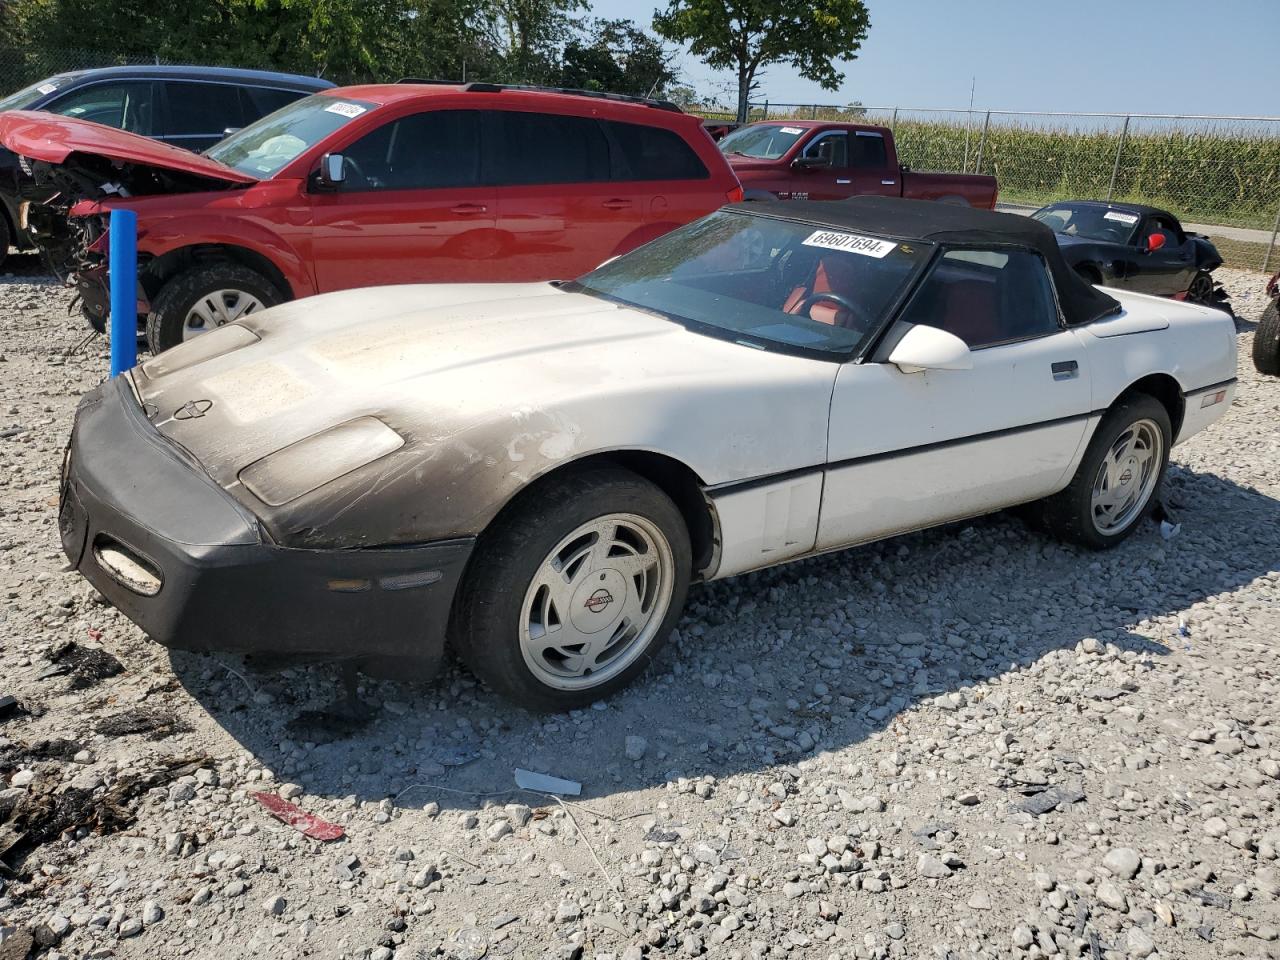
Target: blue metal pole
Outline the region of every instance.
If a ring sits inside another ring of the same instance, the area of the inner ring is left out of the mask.
[[[137,259],[136,252],[137,238],[137,214],[132,210],[117,209],[111,211],[109,232],[110,344],[110,372],[113,377],[133,367],[137,360]]]

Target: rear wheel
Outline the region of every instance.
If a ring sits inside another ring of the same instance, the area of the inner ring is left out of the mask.
[[[494,689],[531,710],[561,711],[587,705],[625,687],[647,667],[667,639],[682,610],[692,566],[689,538],[681,513],[665,493],[629,471],[607,467],[553,479],[512,507],[482,536],[456,604],[449,636],[466,664]]]
[[[153,353],[161,352],[225,324],[282,302],[285,298],[273,283],[257,271],[238,263],[223,261],[194,267],[168,280],[153,300],[146,327],[147,341]]]
[[[1210,272],[1201,270],[1196,273],[1188,287],[1186,299],[1192,303],[1211,305],[1214,301],[1214,283]]]
[[[1280,298],[1273,298],[1265,310],[1254,332],[1252,355],[1256,369],[1261,373],[1272,376],[1280,376],[1280,307]]]
[[[1132,394],[1117,401],[1101,421],[1069,486],[1040,504],[1040,524],[1054,536],[1099,550],[1116,546],[1133,533],[1156,501],[1167,465],[1172,438],[1170,418],[1163,404],[1146,394]]]

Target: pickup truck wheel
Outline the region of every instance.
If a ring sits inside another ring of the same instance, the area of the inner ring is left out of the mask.
[[[1095,549],[1106,549],[1116,546],[1134,532],[1157,500],[1167,466],[1172,434],[1169,414],[1162,403],[1146,394],[1131,394],[1117,401],[1101,420],[1068,487],[1040,503],[1040,525],[1057,537]]]
[[[646,669],[668,637],[683,609],[692,563],[688,533],[679,510],[665,493],[629,471],[604,467],[551,480],[499,517],[481,538],[456,602],[449,637],[464,662],[492,688],[532,711],[563,711],[588,705],[624,687]]]
[[[1254,332],[1252,351],[1254,365],[1260,373],[1272,376],[1280,376],[1280,305],[1280,299],[1273,298],[1265,310]]]
[[[217,327],[282,302],[284,297],[274,284],[255,270],[234,262],[215,262],[191,268],[167,281],[153,300],[146,324],[147,341],[153,353],[158,353]]]

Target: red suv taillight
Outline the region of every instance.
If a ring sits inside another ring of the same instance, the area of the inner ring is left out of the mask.
[[[744,198],[744,188],[740,185],[726,192],[727,202],[732,203],[742,202]]]

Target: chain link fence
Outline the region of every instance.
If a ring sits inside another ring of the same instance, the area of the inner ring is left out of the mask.
[[[92,50],[59,48],[49,49],[0,47],[0,98],[53,75],[79,70],[112,66],[167,65],[170,61],[152,56],[135,56],[105,53]]]
[[[998,178],[1001,207],[1027,212],[1052,201],[1067,199],[1102,199],[1151,204],[1174,212],[1188,229],[1210,236],[1230,266],[1266,271],[1280,269],[1280,118],[1119,114],[1032,113],[765,103],[752,106],[750,119],[822,119],[879,124],[893,129],[901,162],[915,168],[989,174]],[[713,109],[703,115],[733,120],[733,114]]]

